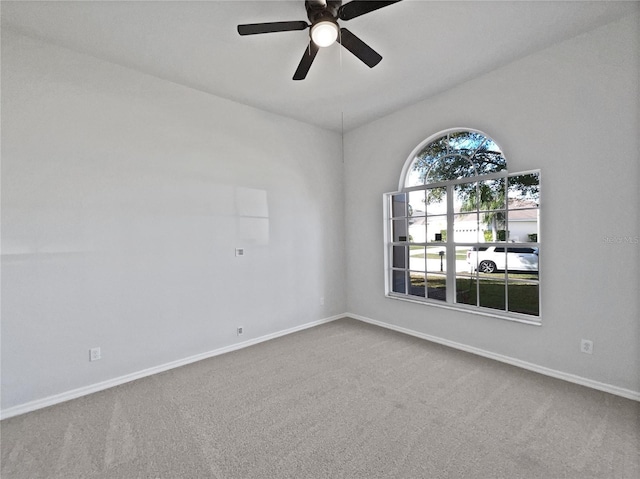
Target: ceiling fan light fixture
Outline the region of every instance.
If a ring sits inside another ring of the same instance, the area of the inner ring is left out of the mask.
[[[310,27],[309,40],[299,64],[293,76],[293,80],[304,80],[317,54],[321,47],[327,47],[337,42],[371,69],[382,60],[383,57],[349,30],[338,25],[338,20],[347,21],[396,3],[401,0],[368,1],[362,0],[353,0],[343,4],[342,0],[304,0],[308,21],[283,21],[237,25],[239,35],[251,35],[267,33],[305,30]]]
[[[314,43],[319,47],[326,47],[332,45],[337,40],[339,31],[336,23],[328,20],[324,20],[314,24],[311,28],[311,37]]]

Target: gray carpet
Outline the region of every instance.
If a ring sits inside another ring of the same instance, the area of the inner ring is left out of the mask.
[[[640,478],[640,403],[564,382],[346,318],[61,404],[1,422],[1,478],[457,478]]]

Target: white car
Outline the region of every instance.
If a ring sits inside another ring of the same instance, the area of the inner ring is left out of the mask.
[[[475,247],[467,250],[467,261],[470,265],[473,271],[477,270],[482,273],[492,273],[498,270],[505,270],[507,266],[509,270],[538,272],[538,249],[531,247],[507,246],[491,246],[486,248],[480,247],[478,252]]]

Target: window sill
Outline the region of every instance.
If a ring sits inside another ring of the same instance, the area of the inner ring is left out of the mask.
[[[531,319],[531,316],[515,313],[500,312],[496,310],[492,310],[487,308],[468,307],[458,304],[443,303],[439,301],[409,297],[405,295],[391,293],[387,293],[386,297],[390,299],[398,300],[446,309],[458,311],[483,316],[530,325],[537,326],[542,326],[540,315],[535,319]]]

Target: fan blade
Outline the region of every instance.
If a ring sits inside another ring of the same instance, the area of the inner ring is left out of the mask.
[[[402,0],[380,1],[356,0],[352,0],[352,1],[341,6],[338,11],[338,17],[342,20],[349,20],[365,14],[401,1]]]
[[[268,33],[289,31],[304,30],[309,26],[305,21],[288,21],[284,22],[275,22],[251,24],[238,25],[237,29],[240,35],[248,35]]]
[[[319,49],[319,48],[314,42],[310,41],[308,46],[305,50],[305,52],[292,79],[294,80],[303,80],[306,76],[308,72]]]
[[[368,66],[371,68],[378,64],[383,59],[380,55],[355,35],[345,28],[341,28],[338,40],[343,46]]]

